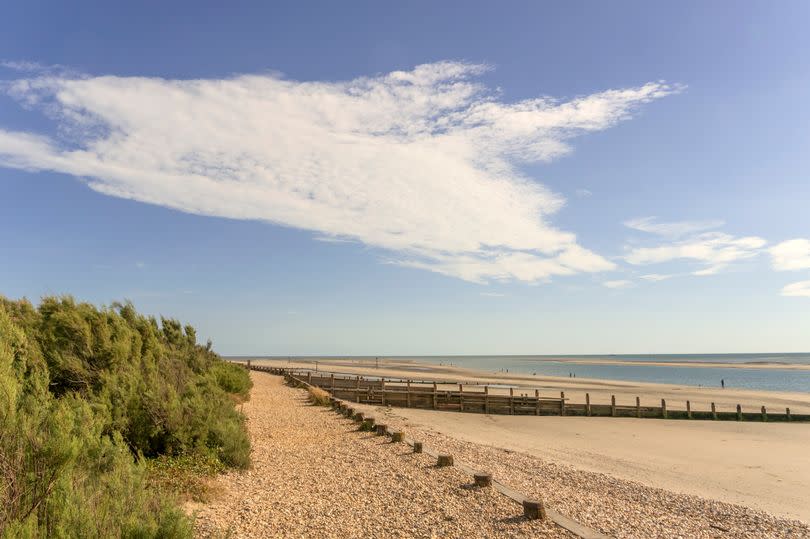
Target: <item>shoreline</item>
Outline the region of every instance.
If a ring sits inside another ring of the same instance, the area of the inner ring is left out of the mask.
[[[723,362],[708,360],[680,360],[666,361],[653,359],[649,360],[605,359],[601,357],[590,358],[586,356],[490,356],[494,358],[504,358],[529,363],[558,363],[576,365],[602,365],[613,366],[713,368],[722,368],[748,370],[771,370],[810,371],[810,364],[775,361]],[[311,364],[316,361],[321,363],[344,362],[351,362],[355,364],[374,364],[376,359],[369,356],[289,356],[222,356],[229,360],[240,361],[251,359],[262,361],[291,361]],[[403,364],[438,366],[432,360],[441,361],[460,368],[473,369],[472,367],[464,367],[455,362],[462,362],[466,359],[486,356],[424,356],[424,360],[411,356],[379,356],[380,361],[389,364],[405,365]]]
[[[585,393],[589,393],[592,403],[609,403],[612,395],[616,396],[618,404],[634,404],[636,396],[640,398],[643,405],[659,403],[661,399],[666,399],[668,408],[675,410],[685,410],[687,399],[695,410],[708,410],[713,401],[719,411],[733,411],[739,403],[744,411],[757,412],[762,405],[775,411],[790,408],[792,413],[810,413],[810,393],[736,388],[726,388],[615,380],[598,378],[577,378],[546,376],[534,376],[530,374],[495,372],[445,365],[387,359],[381,359],[377,368],[374,358],[346,360],[342,359],[318,360],[318,368],[324,371],[344,374],[443,382],[459,382],[483,384],[525,390],[539,389],[541,393],[565,391],[567,397],[574,402],[585,402]],[[256,364],[280,367],[310,369],[314,368],[314,361],[258,358],[250,358]]]

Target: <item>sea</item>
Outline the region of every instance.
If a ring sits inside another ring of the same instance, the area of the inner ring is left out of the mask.
[[[810,367],[810,353],[743,353],[739,354],[661,354],[639,355],[501,355],[455,356],[380,356],[380,360],[403,360],[429,364],[448,365],[491,372],[504,372],[537,375],[618,380],[675,384],[703,387],[720,387],[723,380],[726,387],[780,391],[810,392],[810,370],[798,370],[785,368],[789,365],[805,365]],[[374,356],[298,356],[291,358],[300,361],[310,361],[334,359],[373,361]],[[767,368],[746,369],[733,366],[746,364],[763,366]],[[287,359],[289,356],[265,356],[274,359]],[[666,363],[691,363],[695,365],[666,365]],[[719,366],[700,366],[706,363],[717,363]],[[587,363],[571,363],[574,359]],[[650,365],[650,361],[664,365]]]

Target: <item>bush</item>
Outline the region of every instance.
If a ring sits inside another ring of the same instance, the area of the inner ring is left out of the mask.
[[[211,370],[219,387],[228,393],[239,396],[246,401],[249,397],[250,390],[252,387],[252,382],[250,378],[249,371],[242,366],[237,364],[222,361],[213,365]]]
[[[188,456],[209,458],[224,465],[243,468],[249,465],[250,445],[242,414],[233,407],[234,398],[246,399],[250,389],[250,380],[245,371],[220,359],[209,346],[198,346],[194,329],[170,318],[158,320],[139,315],[130,303],[101,309],[66,297],[46,297],[37,309],[26,301],[10,301],[0,297],[0,537],[190,537],[191,522],[177,507],[172,497],[148,488],[146,457],[178,458]]]
[[[313,386],[309,386],[307,389],[309,394],[309,398],[311,402],[315,405],[322,406],[326,406],[330,405],[330,394],[324,390],[320,388]]]

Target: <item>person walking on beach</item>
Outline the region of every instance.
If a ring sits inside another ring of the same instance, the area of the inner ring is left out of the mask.
[[[721,379],[721,388],[725,389],[724,388],[725,386],[724,379]]]

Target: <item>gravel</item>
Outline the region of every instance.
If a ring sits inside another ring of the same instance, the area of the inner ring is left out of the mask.
[[[613,477],[609,475],[585,471],[524,454],[458,440],[429,429],[411,425],[392,408],[357,406],[362,411],[367,411],[393,428],[404,430],[413,438],[436,450],[454,455],[455,459],[481,471],[491,472],[494,478],[534,498],[544,500],[547,506],[600,532],[620,538],[810,538],[810,526],[800,522],[777,517],[742,506],[672,492]]]
[[[196,514],[195,526],[198,537],[316,537],[320,538],[447,537],[532,537],[569,538],[574,536],[550,522],[530,521],[523,518],[520,506],[490,488],[481,489],[472,486],[473,479],[455,468],[437,468],[433,459],[424,454],[413,454],[410,447],[367,432],[359,432],[355,423],[338,415],[329,409],[308,404],[305,391],[284,386],[280,377],[254,372],[251,400],[243,406],[253,444],[253,469],[241,472],[231,472],[215,479],[214,489],[222,494],[207,505],[189,505],[188,510]]]

